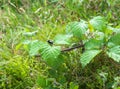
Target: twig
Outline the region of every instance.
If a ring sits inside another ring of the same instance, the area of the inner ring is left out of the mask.
[[[69,48],[65,48],[60,51],[62,52],[66,52],[71,51],[75,49],[82,48],[84,48],[84,44],[79,44],[79,45]],[[35,57],[40,57],[40,55],[35,55]]]
[[[83,48],[84,46],[85,45],[81,44],[80,45],[69,48],[62,49],[61,52],[65,52],[73,50],[79,48]]]

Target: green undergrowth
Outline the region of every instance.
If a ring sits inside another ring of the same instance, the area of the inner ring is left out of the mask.
[[[77,44],[69,44],[69,41],[65,39],[58,39],[62,37],[65,38],[67,37],[63,35],[56,37],[57,34],[65,34],[67,26],[73,22],[79,22],[82,20],[89,21],[93,18],[97,16],[103,16],[107,22],[109,22],[110,29],[115,29],[119,30],[120,26],[119,27],[120,19],[120,1],[118,0],[0,0],[0,89],[120,89],[120,67],[119,62],[114,61],[117,59],[119,61],[120,59],[114,58],[110,56],[105,56],[107,55],[103,50],[99,55],[94,57],[95,60],[91,60],[90,63],[85,64],[85,68],[81,67],[84,65],[80,62],[80,58],[82,49],[76,49],[68,52],[62,53],[58,56],[57,60],[53,58],[52,60],[44,60],[44,58],[47,59],[46,55],[40,56],[36,55],[35,51],[36,45],[33,45],[31,49],[34,49],[30,53],[30,46],[27,45],[31,40],[36,42],[39,41],[45,43],[49,40],[53,40],[57,39],[56,43],[60,43],[54,46],[60,46],[66,48],[72,47]],[[71,40],[76,43],[80,40],[77,38],[72,38]],[[80,32],[73,34],[78,36]],[[92,26],[89,26],[90,29],[93,30]],[[59,49],[57,52],[55,49],[55,52],[59,53]],[[52,55],[51,58],[54,56],[56,57],[56,55]],[[111,41],[114,42],[116,38]],[[119,38],[118,40],[118,47],[119,45]],[[115,51],[114,49],[118,49],[116,48],[111,49]],[[40,54],[41,50],[37,53]],[[66,44],[58,45],[62,43]],[[98,27],[95,29],[100,29]],[[89,44],[87,46],[89,49]],[[47,55],[48,52],[45,51]],[[114,35],[114,31],[113,33],[112,35]],[[118,52],[118,56],[120,55]],[[94,25],[94,20],[93,23]],[[54,52],[54,47],[53,50]]]

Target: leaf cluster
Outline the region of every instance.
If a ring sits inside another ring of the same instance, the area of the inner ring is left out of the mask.
[[[54,39],[51,45],[50,41],[49,43],[45,42],[38,41],[32,42],[29,43],[29,52],[30,56],[34,56],[38,54],[40,54],[43,59],[46,60],[52,60],[57,59],[62,53],[64,48],[65,49],[66,47],[70,48],[71,46],[76,48],[78,48],[74,46],[78,44],[74,42],[74,39],[76,39],[80,42],[77,43],[84,45],[82,46],[80,46],[80,50],[84,49],[84,52],[81,52],[80,61],[83,67],[84,67],[89,63],[98,55],[102,52],[103,52],[115,61],[118,62],[120,62],[120,43],[119,38],[120,40],[120,34],[118,29],[116,33],[114,30],[116,30],[111,27],[110,29],[110,26],[104,17],[98,16],[96,17],[94,17],[88,21],[80,20],[82,21],[77,22],[73,22],[69,23],[66,27],[66,33],[64,34],[57,34]],[[32,33],[34,33],[33,31]],[[26,34],[25,32],[24,34]],[[74,51],[74,48],[73,49]]]

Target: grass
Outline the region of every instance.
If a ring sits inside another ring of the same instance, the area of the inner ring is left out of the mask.
[[[105,16],[109,22],[113,23],[112,25],[118,26],[119,28],[120,18],[120,7],[119,0],[80,0],[84,2],[73,2],[76,1],[80,1],[78,0],[49,0],[51,1],[43,0],[9,0],[11,1],[3,0],[4,1],[0,1],[0,88],[3,89],[41,89],[41,76],[46,79],[55,78],[56,82],[55,81],[53,85],[58,88],[54,88],[56,89],[69,89],[68,87],[70,82],[74,82],[74,83],[79,85],[80,89],[84,88],[85,89],[96,89],[94,88],[103,89],[110,89],[109,86],[111,87],[114,83],[114,79],[118,76],[120,76],[119,72],[120,68],[119,64],[116,63],[112,61],[108,60],[106,60],[110,58],[105,58],[104,57],[105,61],[102,61],[102,59],[95,61],[95,65],[91,64],[84,70],[80,67],[81,65],[79,62],[77,53],[75,52],[66,53],[65,55],[68,55],[66,59],[64,64],[60,67],[62,70],[58,69],[56,72],[55,70],[49,71],[50,67],[40,58],[30,57],[28,54],[28,49],[27,47],[22,45],[22,42],[26,39],[35,39],[40,40],[45,42],[49,39],[53,39],[54,36],[59,33],[64,33],[66,26],[69,22],[78,21],[82,19],[86,19],[87,20],[94,16],[101,15],[101,16]],[[24,34],[22,33],[35,31],[38,30],[38,32],[35,36],[31,37],[27,37],[23,35]],[[101,72],[103,76],[99,75]],[[107,77],[108,81],[105,80]],[[51,86],[48,89],[54,89],[50,88]],[[79,53],[79,49],[77,52]],[[52,74],[55,73],[56,75]],[[59,62],[58,60],[57,63]],[[120,79],[116,80],[117,81]],[[115,88],[118,89],[120,88]]]

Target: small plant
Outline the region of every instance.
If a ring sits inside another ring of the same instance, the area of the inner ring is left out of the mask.
[[[72,51],[75,52],[77,55],[77,59],[79,58],[79,64],[76,59],[77,63],[74,64],[76,65],[71,65],[74,63],[70,63],[70,67],[71,66],[81,67],[78,64],[82,65],[82,69],[86,69],[84,68],[93,61],[100,57],[101,56],[103,56],[103,60],[104,62],[104,58],[111,59],[119,63],[120,61],[120,40],[119,42],[120,36],[120,29],[118,28],[114,28],[106,21],[104,17],[98,16],[97,17],[93,17],[91,20],[87,21],[82,20],[79,22],[73,22],[69,23],[66,27],[65,34],[58,34],[52,39],[54,40],[41,41],[37,40],[33,40],[33,36],[37,33],[37,31],[31,32],[27,32],[22,35],[29,37],[30,39],[29,41],[28,39],[23,42],[25,49],[30,53],[28,54],[32,57],[40,57],[40,59],[44,61],[50,68],[48,76],[43,80],[46,81],[50,78],[53,78],[53,81],[49,81],[49,82],[50,83],[43,88],[50,87],[54,87],[62,89],[66,89],[65,86],[71,88],[72,86],[76,88],[74,89],[78,89],[79,84],[73,81],[69,80],[68,75],[69,77],[73,76],[66,73],[69,73],[69,68],[68,69],[69,63],[69,61],[74,59],[69,59],[68,55],[73,55],[74,53],[72,54],[68,52]],[[107,86],[105,84],[105,83],[100,85],[103,87]],[[42,82],[42,80],[39,80],[39,82]],[[67,76],[62,76],[62,75],[66,75]],[[75,71],[78,71],[78,67],[77,70]],[[70,73],[72,73],[72,72],[71,70]],[[104,82],[108,81],[106,80],[107,81],[102,81]],[[77,73],[75,72],[73,72],[73,73]],[[73,84],[71,83],[72,81],[73,83]],[[68,60],[67,58],[68,56]]]
[[[35,56],[39,54],[45,60],[57,60],[58,57],[65,52],[70,51],[75,49],[80,48],[81,51],[80,62],[82,65],[82,67],[84,67],[92,61],[95,57],[101,53],[103,53],[107,56],[113,59],[114,61],[119,62],[120,62],[120,29],[111,27],[105,19],[104,17],[98,16],[97,16],[88,21],[81,20],[80,22],[73,22],[69,23],[66,27],[66,33],[64,34],[57,34],[54,39],[53,41],[49,40],[47,41],[49,42],[43,42],[36,40],[38,41],[30,41],[28,42],[29,48],[29,52],[30,56]],[[34,34],[34,32],[30,33],[33,34]]]

